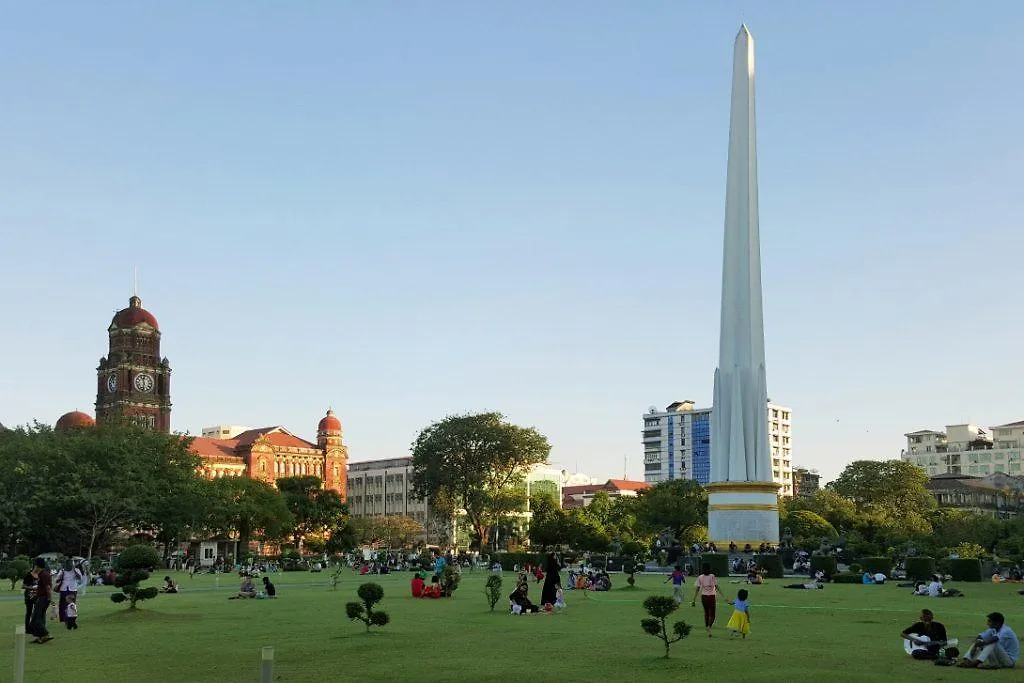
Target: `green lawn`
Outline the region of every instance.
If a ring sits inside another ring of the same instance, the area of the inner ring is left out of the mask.
[[[1024,668],[1000,672],[961,671],[912,660],[903,653],[898,632],[915,620],[921,606],[931,607],[952,635],[964,640],[984,628],[984,614],[1002,610],[1010,627],[1024,634],[1024,597],[1016,595],[1017,585],[958,584],[968,597],[942,600],[916,597],[895,586],[828,585],[824,591],[783,591],[780,580],[751,588],[752,634],[744,641],[730,640],[724,627],[732,608],[722,603],[714,639],[703,635],[701,610],[685,604],[678,614],[696,626],[690,638],[674,645],[671,658],[665,661],[661,642],[640,630],[643,597],[672,591],[658,576],[639,577],[637,589],[617,589],[607,593],[567,593],[568,610],[557,615],[508,616],[504,598],[494,614],[488,612],[482,590],[485,572],[466,573],[454,600],[415,600],[408,595],[408,573],[378,577],[386,592],[382,607],[391,614],[392,623],[371,636],[344,616],[344,603],[352,599],[362,578],[349,571],[336,592],[328,587],[329,574],[290,573],[273,575],[281,597],[276,600],[227,601],[238,580],[222,574],[218,591],[211,575],[193,579],[177,574],[184,592],[147,601],[134,614],[108,600],[109,589],[93,588],[80,601],[80,630],[72,632],[53,627],[54,642],[27,646],[26,681],[61,680],[120,683],[177,681],[223,683],[258,681],[258,654],[264,644],[276,647],[276,679],[289,682],[358,680],[423,681],[448,680],[498,681],[671,680],[694,677],[715,681],[919,680],[924,676],[941,680],[1024,680]],[[9,592],[0,588],[0,681],[11,680],[14,627],[24,616],[19,593]],[[724,589],[731,598],[739,586],[726,584]],[[505,572],[507,594],[515,575]],[[539,600],[540,585],[531,588],[531,596]]]

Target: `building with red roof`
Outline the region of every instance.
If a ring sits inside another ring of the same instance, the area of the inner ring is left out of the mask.
[[[201,470],[206,477],[244,476],[272,483],[281,477],[298,476],[317,476],[323,480],[325,488],[336,491],[345,500],[347,491],[347,448],[342,442],[342,424],[331,409],[318,423],[316,444],[302,439],[281,426],[273,426],[243,431],[232,438],[194,437],[191,450],[202,459]]]
[[[586,507],[598,492],[603,491],[613,498],[624,496],[636,496],[652,486],[644,482],[620,479],[610,479],[603,484],[595,484],[575,486],[562,486],[562,509],[569,509]]]

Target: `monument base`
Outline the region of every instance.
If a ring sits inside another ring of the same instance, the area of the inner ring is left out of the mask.
[[[725,550],[731,542],[742,548],[748,544],[755,549],[762,543],[777,545],[779,541],[779,520],[778,495],[779,485],[772,482],[716,482],[708,485],[708,539],[719,548],[720,552]]]

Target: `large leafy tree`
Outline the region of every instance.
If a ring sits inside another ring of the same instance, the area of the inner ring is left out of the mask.
[[[311,533],[320,533],[329,538],[344,526],[347,508],[339,494],[332,490],[324,488],[322,480],[315,476],[295,476],[277,479],[276,483],[283,496],[288,509],[294,518],[291,533],[297,548],[301,551],[303,539]]]
[[[262,481],[243,477],[223,477],[207,483],[209,500],[213,502],[210,511],[208,524],[213,531],[238,534],[240,559],[246,555],[251,541],[256,537],[272,541],[285,538],[294,526],[295,519],[289,509],[281,492],[273,486]]]
[[[408,546],[414,538],[424,532],[424,526],[414,518],[404,515],[389,515],[370,519],[370,524],[372,540],[383,544],[388,548],[398,548]]]
[[[835,481],[828,484],[827,488],[854,503],[863,529],[869,532],[880,531],[888,538],[893,539],[929,534],[932,529],[927,517],[936,507],[936,501],[926,488],[927,476],[923,470],[910,463],[898,460],[878,461],[862,461],[850,463]]]
[[[524,494],[516,489],[530,467],[546,461],[551,449],[546,438],[534,429],[509,424],[500,413],[486,413],[451,416],[430,425],[422,431],[412,445],[413,467],[412,483],[415,495],[430,500],[435,509],[464,510],[477,543],[482,547],[488,543],[490,529],[500,516],[518,509],[524,504]]]
[[[859,522],[856,504],[833,490],[826,488],[816,491],[812,496],[791,499],[785,501],[785,509],[786,513],[801,510],[805,510],[815,513],[829,522],[837,531],[846,532],[853,530],[857,527]],[[782,508],[782,500],[780,500],[780,511]]]
[[[533,495],[531,499],[531,516],[528,534],[532,545],[538,548],[562,545],[569,543],[568,521],[565,512],[549,497],[545,495]]]
[[[704,489],[698,482],[691,480],[670,480],[659,483],[640,493],[636,508],[636,518],[650,530],[671,529],[674,538],[685,541],[693,534],[695,529],[707,526],[707,495]]]
[[[196,458],[189,450],[188,439],[119,422],[110,422],[98,426],[63,432],[55,432],[39,426],[20,431],[12,440],[3,439],[9,446],[13,440],[15,472],[24,480],[13,479],[15,485],[26,485],[32,493],[31,501],[18,503],[18,509],[29,518],[20,538],[30,552],[58,551],[90,556],[120,530],[128,528],[151,530],[180,528],[188,514],[189,499],[187,492],[196,481]]]

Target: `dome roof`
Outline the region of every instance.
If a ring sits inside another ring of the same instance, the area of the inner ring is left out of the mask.
[[[129,301],[129,306],[117,312],[112,321],[112,326],[123,328],[130,328],[144,323],[147,324],[156,330],[160,330],[156,318],[149,312],[142,308],[142,303],[140,298],[136,296],[132,296]]]
[[[342,426],[340,420],[335,415],[333,411],[329,409],[325,417],[320,420],[318,427],[318,433],[329,432],[342,432]]]
[[[77,428],[81,428],[95,426],[95,420],[87,414],[79,411],[72,411],[61,416],[57,421],[55,427],[56,430],[69,430]]]

